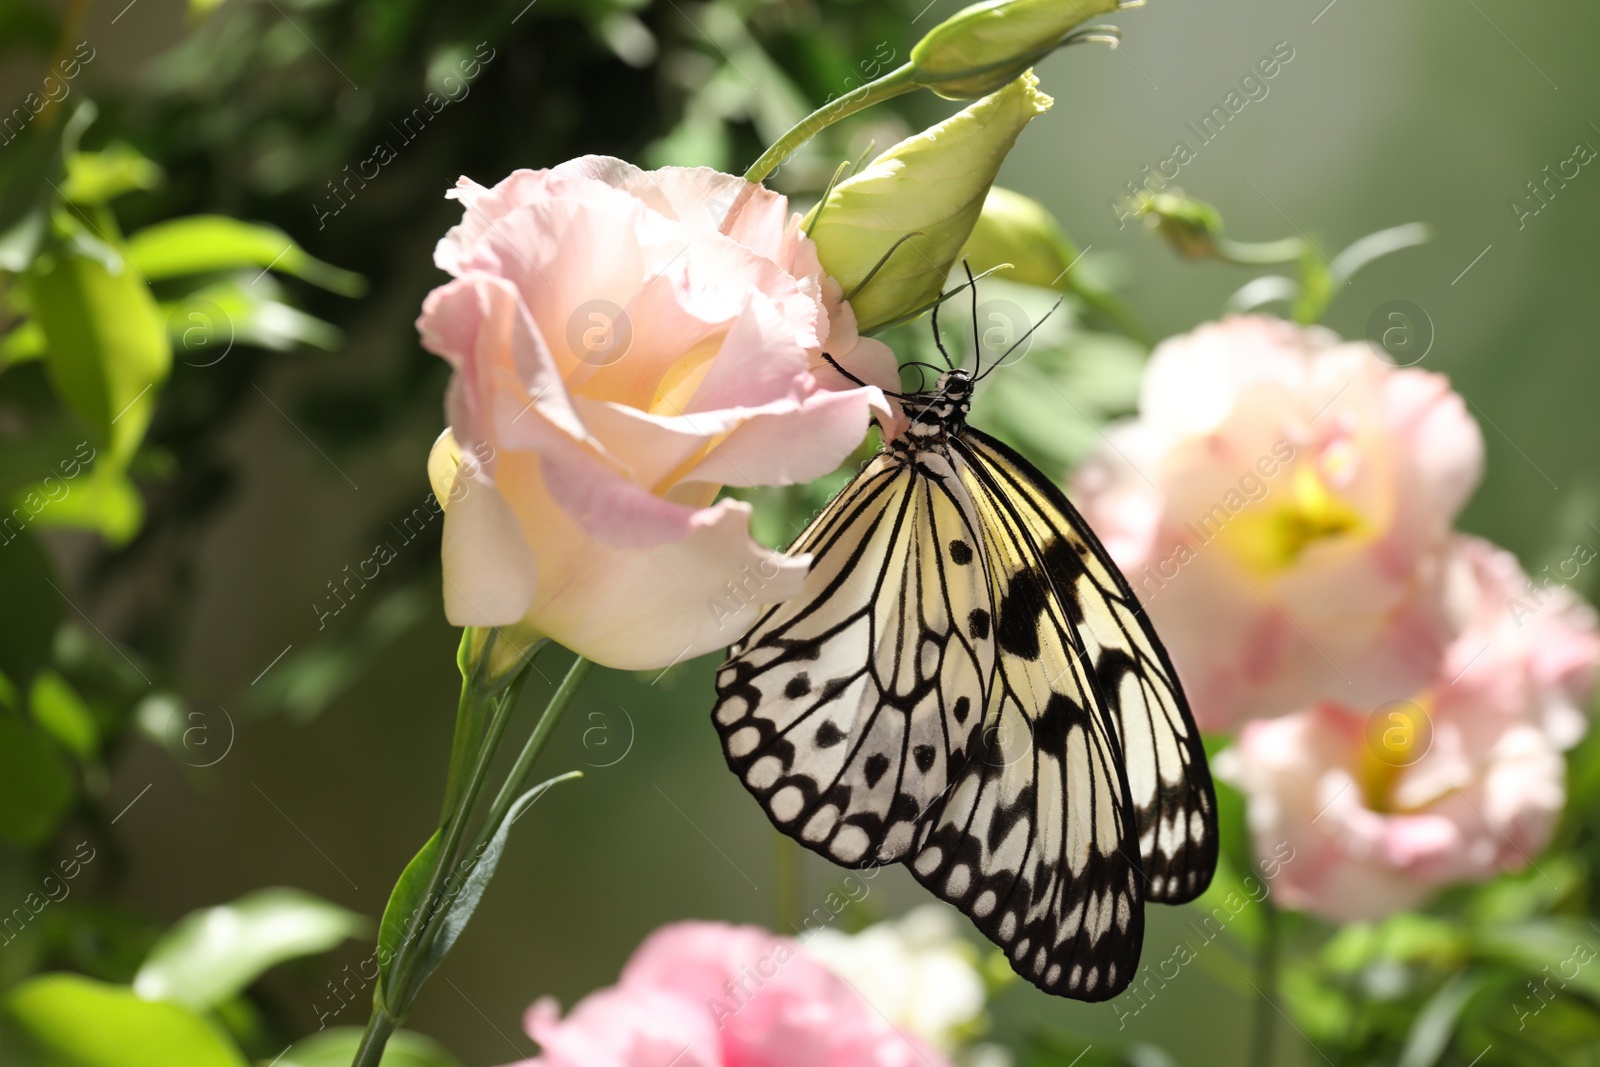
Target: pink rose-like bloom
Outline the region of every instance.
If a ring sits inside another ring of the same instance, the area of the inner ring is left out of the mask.
[[[465,206],[464,218],[439,242],[434,260],[456,279],[430,292],[418,322],[423,344],[454,367],[446,404],[450,427],[429,459],[436,492],[447,505],[443,539],[445,614],[458,626],[524,626],[611,667],[652,668],[726,645],[747,627],[760,607],[797,593],[809,562],[765,549],[749,537],[749,505],[715,498],[722,486],[785,485],[809,480],[835,470],[864,437],[872,409],[891,417],[878,387],[857,387],[821,360],[823,348],[860,378],[893,387],[898,378],[892,353],[879,342],[858,338],[853,315],[779,194],[709,169],[640,170],[620,160],[587,156],[544,171],[518,171],[491,189],[462,178],[450,195]]]
[[[1079,506],[1144,602],[1171,655],[1202,729],[1227,730],[1243,719],[1284,713],[1328,698],[1361,707],[1419,689],[1431,679],[1456,628],[1444,602],[1443,562],[1453,519],[1481,477],[1483,446],[1479,429],[1443,375],[1394,367],[1367,344],[1344,344],[1323,328],[1304,328],[1264,316],[1242,316],[1207,325],[1158,345],[1144,374],[1138,417],[1109,427],[1105,443],[1076,473],[1072,482]]]
[[[1364,710],[1328,703],[1284,717],[1245,724],[1235,746],[1218,756],[1217,772],[1248,795],[1248,819],[1257,855],[1289,855],[1273,883],[1284,905],[1340,920],[1374,919],[1420,903],[1445,883],[1481,879],[1526,865],[1546,846],[1565,799],[1563,751],[1583,736],[1600,650],[1594,611],[1556,583],[1531,585],[1512,555],[1477,538],[1455,538],[1446,576],[1452,605],[1470,621],[1447,651],[1433,684],[1416,695]]]
[[[624,968],[619,984],[584,997],[563,1020],[553,999],[541,999],[530,1008],[525,1021],[528,1032],[541,1046],[541,1055],[516,1067],[735,1067],[950,1067],[947,1059],[924,1044],[894,1029],[833,972],[804,954],[795,942],[753,927],[706,922],[684,922],[662,927],[643,942]]]

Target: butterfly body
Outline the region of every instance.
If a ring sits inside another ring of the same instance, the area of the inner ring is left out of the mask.
[[[1060,490],[1004,445],[966,424],[974,377],[958,368],[942,374],[935,390],[900,397],[908,422],[819,515],[789,550],[814,556],[803,593],[766,611],[718,672],[714,718],[728,761],[779,829],[841,865],[862,867],[902,861],[925,886],[969,915],[1025,978],[1049,992],[1086,1000],[1105,1000],[1128,985],[1138,965],[1146,899],[1176,903],[1195,898],[1209,882],[1217,853],[1215,802],[1200,740],[1170,662],[1122,575]]]

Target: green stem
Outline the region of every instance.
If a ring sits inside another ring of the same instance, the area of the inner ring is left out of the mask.
[[[1257,954],[1257,981],[1262,998],[1257,1008],[1254,1020],[1250,1064],[1254,1067],[1270,1067],[1274,1063],[1273,1056],[1278,1015],[1278,980],[1279,914],[1268,895],[1262,900],[1263,912],[1263,926],[1261,942]]]
[[[887,74],[823,105],[784,134],[743,175],[748,182],[760,182],[770,175],[788,156],[826,127],[859,110],[915,89],[910,63]]]
[[[489,807],[465,855],[478,856],[500,826],[519,793],[523,782],[593,665],[591,661],[579,655],[552,696]],[[505,713],[500,715],[498,706],[492,714],[488,739],[464,798],[464,816],[451,825],[451,830],[461,829],[442,843],[425,900],[433,900],[453,862],[468,820],[465,815],[475,809],[481,792],[488,764],[493,758],[521,684],[520,677],[501,692],[497,702],[504,705]],[[401,959],[397,956],[395,972],[403,1017],[420,988],[421,981],[409,965],[402,970]],[[428,958],[431,943],[438,934],[438,925],[429,921],[417,937],[413,951],[405,955],[405,961]]]
[[[1268,242],[1239,242],[1219,235],[1215,240],[1216,254],[1224,260],[1235,264],[1255,266],[1293,262],[1301,257],[1307,250],[1307,243],[1299,237],[1290,237]]]
[[[575,660],[550,700],[491,805],[474,844],[473,855],[478,854],[477,848],[491,839],[521,790],[523,781],[594,663],[580,655]]]
[[[776,928],[779,932],[789,931],[798,932],[800,901],[803,890],[800,849],[794,839],[783,833],[777,833],[775,862],[777,887]]]
[[[417,963],[437,929],[437,922],[444,909],[437,906],[446,879],[454,864],[527,674],[532,657],[524,657],[514,670],[495,673],[493,651],[499,636],[491,630],[467,662],[474,634],[464,635],[461,662],[463,681],[446,790],[446,803],[439,826],[441,840],[429,873],[423,900],[423,919],[415,937],[402,941],[375,992],[373,1011],[351,1067],[377,1067],[389,1038],[407,1015],[420,983]]]
[[[484,694],[472,678],[464,681],[464,689],[473,689],[478,700],[488,695],[487,725],[483,742],[457,806],[441,824],[442,838],[423,897],[424,915],[422,928],[415,938],[402,943],[394,958],[391,973],[397,978],[385,996],[394,996],[386,1006],[399,1021],[405,1018],[416,992],[413,986],[414,960],[425,957],[425,947],[436,927],[435,921],[443,911],[436,906],[449,871],[453,868],[457,854],[505,730],[525,675],[524,671],[509,685],[494,694]]]
[[[351,1067],[379,1067],[387,1041],[397,1027],[397,1023],[382,1008],[375,1005],[374,1010],[363,1033],[361,1041]]]

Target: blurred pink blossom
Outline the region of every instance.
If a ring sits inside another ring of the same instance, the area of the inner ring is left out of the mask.
[[[1480,478],[1483,448],[1479,429],[1443,375],[1392,366],[1367,344],[1342,344],[1332,333],[1260,316],[1240,316],[1207,325],[1158,345],[1145,372],[1137,417],[1108,428],[1105,442],[1072,478],[1077,502],[1146,605],[1171,654],[1201,727],[1225,731],[1244,719],[1278,714],[1325,699],[1365,707],[1426,685],[1457,628],[1444,601],[1443,561],[1453,520]]]
[[[1584,734],[1600,649],[1594,611],[1558,583],[1531,584],[1512,555],[1479,539],[1457,536],[1448,563],[1447,584],[1452,605],[1469,622],[1448,649],[1432,684],[1404,699],[1360,707],[1328,702],[1279,719],[1247,723],[1234,746],[1218,756],[1216,772],[1246,792],[1252,838],[1258,856],[1288,843],[1295,855],[1276,881],[1284,905],[1338,920],[1374,919],[1420,903],[1443,885],[1525,867],[1545,847],[1566,797],[1564,751]]]
[[[854,317],[781,195],[710,169],[667,168],[649,173],[610,157],[584,157],[545,171],[518,171],[491,189],[462,178],[450,195],[465,207],[464,219],[438,243],[435,263],[456,278],[428,294],[418,325],[424,345],[454,367],[446,404],[449,426],[428,466],[446,509],[443,545],[445,613],[456,626],[523,626],[612,667],[653,668],[728,645],[763,606],[798,592],[809,562],[768,550],[750,539],[748,504],[715,499],[721,487],[802,483],[836,469],[865,436],[871,410],[893,415],[878,388],[855,386],[820,359],[823,348],[862,378],[894,388],[898,378],[892,353],[881,343],[858,338]]]
[[[796,942],[756,928],[708,922],[682,922],[663,927],[646,939],[626,965],[618,984],[585,997],[562,1019],[553,999],[542,998],[528,1010],[527,1032],[541,1045],[541,1055],[516,1067],[783,1067],[949,1067],[949,1061],[920,1041],[895,1029],[834,973],[805,953]]]

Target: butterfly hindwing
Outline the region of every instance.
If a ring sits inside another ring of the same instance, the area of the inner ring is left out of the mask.
[[[1008,502],[1020,522],[1048,545],[1043,552],[1073,616],[1074,627],[1094,667],[1100,689],[1116,720],[1137,824],[1146,898],[1175,905],[1197,898],[1209,884],[1219,852],[1215,798],[1201,739],[1168,656],[1125,578],[1066,496],[1013,451],[979,431],[968,428],[960,440],[996,496]]]
[[[1086,1000],[1102,1000],[1124,989],[1137,968],[1143,933],[1142,889],[1133,817],[1114,722],[1102,705],[1092,664],[1075,635],[1072,609],[1046,564],[1056,548],[1023,521],[1006,498],[996,494],[980,458],[964,454],[958,442],[952,449],[955,469],[978,514],[984,569],[995,603],[996,666],[987,697],[983,746],[961,775],[939,814],[927,823],[910,867],[919,881],[972,916],[981,930],[1004,949],[1014,968],[1044,990]]]

